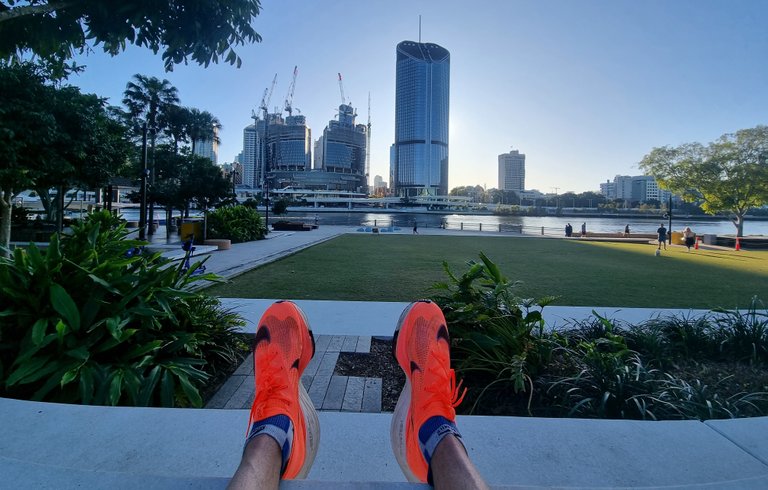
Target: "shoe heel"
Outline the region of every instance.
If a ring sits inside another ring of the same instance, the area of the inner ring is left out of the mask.
[[[306,450],[304,462],[296,476],[299,479],[306,479],[310,471],[319,447],[320,437],[320,426],[317,412],[307,392],[302,383],[299,383],[299,400],[305,422],[306,432]]]

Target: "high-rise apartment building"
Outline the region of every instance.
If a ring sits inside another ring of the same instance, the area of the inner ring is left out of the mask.
[[[210,159],[214,164],[218,164],[218,129],[215,125],[213,128],[213,138],[209,139],[195,140],[195,149],[194,154]]]
[[[518,150],[513,150],[508,153],[502,154],[498,156],[498,189],[505,191],[514,191],[519,192],[525,190],[525,154],[521,154]]]
[[[245,127],[243,133],[243,150],[240,156],[240,162],[242,166],[242,185],[254,188],[258,182],[256,178],[257,172],[257,158],[260,162],[259,155],[259,151],[261,143],[261,138],[257,128],[259,120],[255,123]]]
[[[438,44],[403,41],[396,46],[396,62],[395,141],[391,164],[391,187],[394,194],[402,197],[422,195],[447,195],[448,189],[450,53]]]

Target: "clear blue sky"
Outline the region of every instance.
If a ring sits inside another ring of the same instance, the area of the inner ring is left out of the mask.
[[[230,162],[242,148],[242,131],[276,72],[279,76],[270,106],[283,105],[294,65],[299,69],[293,103],[306,117],[316,140],[341,103],[336,73],[343,74],[345,95],[359,111],[358,123],[367,121],[367,98],[370,91],[372,127],[371,180],[377,174],[389,180],[389,150],[394,133],[395,47],[402,40],[418,40],[418,15],[422,14],[422,41],[443,45],[451,54],[450,158],[449,185],[497,185],[497,156],[514,148],[526,154],[526,188],[554,192],[598,190],[599,183],[620,174],[639,174],[637,164],[652,147],[694,141],[709,142],[722,134],[768,122],[768,2],[756,0],[594,1],[454,1],[262,0],[263,11],[253,24],[264,41],[237,49],[244,63],[240,69],[225,64],[205,68],[192,63],[165,74],[160,56],[134,47],[114,59],[98,51],[77,60],[88,68],[69,82],[119,103],[126,84],[135,72],[165,78],[178,88],[182,104],[210,111],[223,122],[220,162]]]

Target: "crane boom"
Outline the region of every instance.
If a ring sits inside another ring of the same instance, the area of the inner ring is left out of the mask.
[[[293,107],[292,104],[295,87],[296,80],[298,72],[298,68],[296,65],[294,68],[292,81],[289,87],[289,90],[285,100],[284,110],[291,116],[293,111]]]
[[[341,103],[342,105],[346,104],[346,100],[344,92],[342,77],[342,73],[338,73],[338,80],[341,98]]]
[[[276,82],[277,78],[277,72],[273,78],[271,85],[267,93],[267,89],[265,89],[265,97],[262,98],[262,103],[260,108],[264,113],[265,121],[267,116],[268,108]]]

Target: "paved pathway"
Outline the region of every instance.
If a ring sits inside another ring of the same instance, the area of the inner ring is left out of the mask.
[[[343,376],[333,374],[338,360],[341,353],[370,353],[371,336],[329,335],[318,335],[315,339],[315,354],[302,376],[302,381],[309,394],[314,406],[319,410],[379,413],[382,405],[382,378]],[[254,374],[253,357],[251,353],[209,401],[205,408],[222,409],[250,409],[254,395]]]

